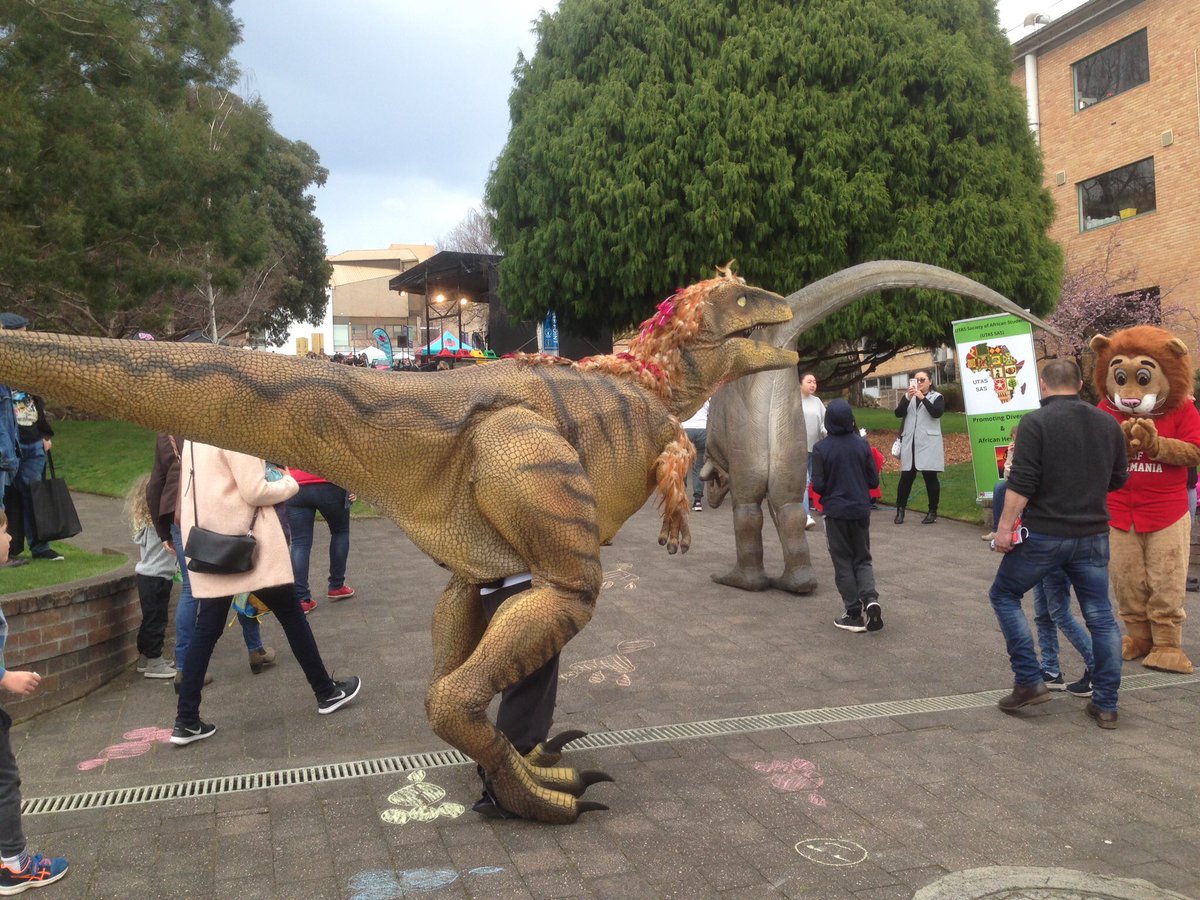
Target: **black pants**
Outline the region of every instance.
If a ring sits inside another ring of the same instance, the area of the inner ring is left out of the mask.
[[[847,613],[852,616],[859,615],[868,599],[876,599],[877,595],[869,540],[870,519],[836,519],[825,516],[825,527],[828,546],[835,573],[835,582]]]
[[[940,484],[937,471],[922,471],[929,502],[929,511],[937,512],[940,498]],[[902,471],[898,484],[896,506],[901,507],[906,507],[917,472],[916,468]]]
[[[137,574],[136,579],[142,615],[142,620],[137,637],[138,652],[149,659],[161,658],[168,619],[168,610],[172,584],[171,579],[161,577]]]
[[[509,740],[520,754],[526,754],[548,737],[555,710],[559,671],[559,654],[555,654],[538,669],[502,692],[496,722],[497,727]],[[505,600],[531,589],[531,582],[524,582],[480,596],[485,619],[489,623]]]
[[[225,629],[225,623],[231,607],[232,596],[211,599],[199,598],[196,627],[184,663],[177,709],[177,720],[190,726],[198,721],[203,681],[215,645]],[[290,648],[318,699],[330,696],[336,688],[324,665],[306,617],[300,607],[293,585],[289,584],[254,590],[255,594],[275,616],[285,634]]]
[[[0,855],[7,857],[17,856],[26,849],[21,820],[21,782],[16,760],[11,748],[10,731],[12,721],[5,711],[0,708]]]

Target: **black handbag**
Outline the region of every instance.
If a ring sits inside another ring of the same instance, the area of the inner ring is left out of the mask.
[[[81,533],[82,527],[65,480],[56,476],[52,455],[46,453],[47,464],[40,479],[30,484],[32,511],[32,543],[39,543],[69,538]]]
[[[252,532],[259,511],[256,507],[246,534],[230,535],[209,530],[198,525],[198,511],[194,473],[194,447],[190,447],[192,461],[188,489],[192,492],[195,517],[193,527],[189,532],[184,551],[190,571],[206,574],[239,574],[253,569],[256,541]]]

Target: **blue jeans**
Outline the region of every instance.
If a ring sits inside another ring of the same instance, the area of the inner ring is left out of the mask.
[[[177,671],[182,672],[187,653],[195,632],[198,613],[198,604],[191,591],[187,561],[184,555],[181,529],[178,524],[171,524],[171,535],[182,577],[180,598],[177,605],[175,623],[176,636],[175,641],[175,660]],[[256,619],[238,614],[247,651],[254,652],[263,649],[260,626]]]
[[[810,514],[810,496],[809,487],[811,483],[813,466],[813,455],[810,447],[807,455],[806,474],[803,495],[802,505],[806,514]]]
[[[1107,533],[1077,538],[1061,537],[1030,532],[1027,539],[1002,558],[989,593],[989,598],[1005,639],[1016,684],[1025,686],[1042,683],[1042,675],[1029,626],[1021,605],[1023,595],[1047,576],[1061,569],[1074,588],[1083,616],[1092,639],[1094,662],[1092,667],[1093,703],[1103,711],[1116,711],[1121,674],[1121,639],[1108,594],[1109,541]]]
[[[203,679],[216,644],[224,631],[226,618],[231,607],[231,597],[205,599],[200,602],[194,637],[186,658],[177,705],[177,721],[191,725],[199,720]],[[295,596],[291,584],[256,590],[256,595],[275,615],[294,655],[317,698],[327,697],[335,691],[335,686],[324,665],[312,632]]]
[[[1061,570],[1049,574],[1034,587],[1034,619],[1038,635],[1038,642],[1041,653],[1041,666],[1044,671],[1053,674],[1060,674],[1058,631],[1060,630],[1080,655],[1090,673],[1094,663],[1091,638],[1087,631],[1071,613],[1070,581]]]
[[[350,543],[350,512],[348,492],[337,485],[325,482],[300,485],[299,492],[287,501],[287,515],[291,533],[291,545],[290,549],[296,596],[298,600],[306,601],[312,598],[309,582],[310,562],[316,511],[320,512],[330,529],[329,564],[328,586],[330,590],[344,586]]]

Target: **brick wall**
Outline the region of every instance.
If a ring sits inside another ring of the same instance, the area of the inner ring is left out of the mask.
[[[1200,49],[1200,5],[1193,0],[1145,0],[1093,25],[1082,27],[1038,53],[1039,111],[1045,182],[1057,206],[1057,218],[1049,233],[1064,249],[1069,270],[1101,262],[1113,239],[1120,242],[1109,273],[1136,270],[1137,275],[1122,290],[1159,286],[1166,304],[1183,305],[1200,314],[1200,189],[1200,88],[1197,84],[1197,53]],[[1147,157],[1155,159],[1156,211],[1082,232],[1079,223],[1077,183]],[[1077,112],[1071,64],[1146,27],[1150,81]],[[1024,94],[1025,74],[1023,58],[1014,62],[1013,81]],[[1173,144],[1162,147],[1162,134],[1173,133]],[[1058,172],[1065,172],[1066,184],[1055,184]]]
[[[133,568],[131,564],[113,573],[49,590],[10,595],[0,600],[10,627],[5,652],[6,668],[34,670],[44,677],[38,691],[30,697],[20,698],[5,693],[3,706],[14,719],[23,719],[85,696],[125,670],[137,658],[136,635],[141,616]]]

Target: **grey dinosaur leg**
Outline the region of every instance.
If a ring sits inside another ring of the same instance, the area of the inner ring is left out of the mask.
[[[796,594],[808,594],[815,590],[817,583],[812,567],[805,529],[808,516],[800,502],[786,503],[773,516],[784,555],[784,570],[780,577],[770,579],[770,587]]]
[[[737,565],[725,575],[711,575],[714,582],[749,591],[763,591],[771,585],[763,565],[763,551],[762,538],[763,516],[760,502],[735,505],[733,510]]]

